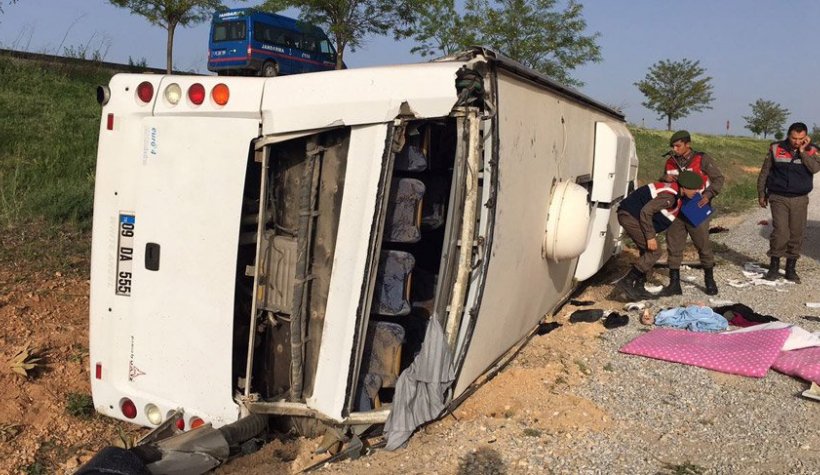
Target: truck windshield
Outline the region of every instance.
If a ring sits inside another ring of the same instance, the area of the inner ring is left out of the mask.
[[[243,21],[229,21],[215,24],[213,28],[213,34],[212,41],[214,42],[231,41],[238,41],[245,40],[246,36],[246,23]]]

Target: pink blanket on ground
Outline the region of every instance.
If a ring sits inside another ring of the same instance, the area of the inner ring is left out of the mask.
[[[781,352],[771,367],[779,372],[789,375],[798,377],[807,381],[814,382],[820,385],[820,346],[810,348]]]
[[[682,330],[657,328],[640,336],[619,349],[624,353],[691,365],[726,373],[762,378],[778,357],[783,346],[790,333],[790,329],[768,330],[729,334],[698,333]]]

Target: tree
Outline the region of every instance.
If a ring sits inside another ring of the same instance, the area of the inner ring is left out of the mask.
[[[601,61],[600,48],[597,43],[599,33],[585,35],[586,23],[582,15],[583,6],[575,0],[569,0],[563,10],[557,10],[558,0],[466,0],[463,15],[456,13],[453,0],[432,0],[417,12],[416,21],[405,35],[413,38],[418,44],[410,51],[424,56],[432,54],[446,54],[475,45],[484,45],[499,50],[508,56],[565,84],[582,85],[581,81],[571,77],[570,72],[582,64]]]
[[[463,35],[464,31],[464,21],[455,9],[454,0],[430,0],[416,11],[415,21],[404,30],[399,32],[399,36],[406,37],[412,37],[417,43],[410,51],[423,57],[435,55],[449,55],[465,48]]]
[[[411,23],[415,9],[413,3],[424,0],[267,0],[257,8],[264,11],[274,12],[293,7],[299,9],[301,21],[323,27],[334,44],[337,52],[336,69],[342,69],[345,50],[349,47],[353,51],[360,46],[368,35],[384,35],[393,32],[403,31],[407,24]]]
[[[714,99],[712,93],[711,77],[704,75],[705,69],[699,66],[699,61],[692,61],[684,58],[680,61],[662,60],[652,65],[644,79],[640,82],[634,83],[647,99],[642,105],[658,113],[660,119],[666,118],[667,130],[671,130],[672,121],[688,116],[693,112],[697,112],[713,108],[709,105]]]
[[[813,141],[816,140],[820,140],[820,126],[819,126],[815,123],[814,122],[812,128],[810,132],[810,137],[812,137]]]
[[[18,0],[8,0],[8,5],[12,5],[18,2]],[[3,7],[2,4],[2,0],[0,0],[0,14],[4,13]]]
[[[225,8],[221,0],[109,0],[110,3],[118,7],[130,9],[132,13],[145,17],[150,23],[166,29],[167,33],[166,64],[166,70],[168,74],[172,74],[173,64],[173,49],[174,33],[177,26],[185,27],[207,20],[214,12]]]
[[[749,104],[752,111],[750,116],[744,116],[743,119],[747,122],[745,127],[755,134],[763,134],[764,139],[771,133],[775,133],[782,130],[789,113],[788,109],[773,101],[761,99],[757,99],[754,104]]]

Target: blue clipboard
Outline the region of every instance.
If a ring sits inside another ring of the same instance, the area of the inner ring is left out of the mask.
[[[684,198],[681,210],[682,215],[694,226],[697,227],[702,223],[713,213],[713,209],[709,203],[702,207],[698,207],[698,203],[702,197],[700,193],[697,193],[690,201]]]

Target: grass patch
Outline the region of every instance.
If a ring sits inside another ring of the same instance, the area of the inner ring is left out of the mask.
[[[93,399],[90,395],[81,393],[69,393],[66,402],[66,412],[72,416],[85,419],[90,418],[94,413]]]
[[[45,475],[50,472],[48,472],[46,465],[39,461],[36,461],[24,467],[23,468],[23,473],[27,475]]]
[[[91,241],[90,232],[81,229],[73,223],[49,224],[42,218],[10,227],[0,226],[0,264],[24,270],[15,276],[23,281],[30,277],[32,272],[47,271],[51,273],[59,272],[65,274],[86,275],[90,264],[90,247]]]
[[[723,190],[713,203],[719,212],[737,212],[756,206],[757,200],[756,182],[758,173],[767,152],[770,141],[747,137],[729,136],[720,136],[692,134],[692,145],[695,150],[707,153],[715,160],[726,180]],[[668,141],[673,132],[633,127],[629,128],[635,140],[637,153],[640,161],[638,176],[641,185],[659,179],[666,159],[660,156],[669,150]]]
[[[541,435],[541,431],[537,429],[529,428],[525,428],[523,431],[523,435],[529,437],[540,437]]]
[[[41,217],[52,223],[72,222],[84,229],[90,228],[97,142],[100,120],[100,108],[95,99],[95,86],[108,83],[112,73],[106,70],[90,67],[71,67],[32,62],[11,58],[0,58],[0,135],[3,145],[0,149],[0,224],[7,227]]]

